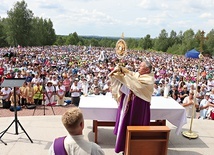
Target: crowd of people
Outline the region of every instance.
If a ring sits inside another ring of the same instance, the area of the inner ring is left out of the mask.
[[[209,118],[214,104],[214,64],[212,58],[205,57],[201,60],[197,59],[185,58],[185,56],[175,55],[159,52],[127,50],[127,55],[122,59],[118,59],[115,53],[115,49],[111,48],[76,46],[71,45],[69,46],[57,46],[35,47],[0,48],[0,78],[2,83],[5,78],[25,78],[26,80],[24,84],[19,88],[15,88],[19,99],[19,105],[24,108],[28,105],[36,104],[41,105],[44,99],[46,105],[55,103],[57,105],[67,105],[64,101],[66,97],[70,97],[74,105],[79,106],[80,95],[88,95],[92,94],[97,95],[104,95],[110,91],[111,85],[108,75],[115,67],[119,62],[130,71],[137,71],[140,63],[144,59],[151,63],[155,79],[153,96],[162,96],[167,95],[173,98],[187,109],[187,115],[189,115],[194,102],[194,95],[196,95],[197,102],[196,106],[197,110],[201,112],[200,118]],[[0,94],[2,97],[3,106],[7,109],[11,105],[13,88],[3,87],[2,86]],[[196,89],[198,70],[199,72],[198,86]]]

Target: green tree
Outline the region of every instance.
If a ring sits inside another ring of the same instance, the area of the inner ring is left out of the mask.
[[[170,32],[169,41],[169,45],[170,47],[177,43],[177,39],[178,41],[177,37],[177,33],[173,30]]]
[[[144,38],[140,38],[138,41],[138,47],[139,49],[143,49]]]
[[[201,51],[200,45],[201,39],[200,40],[201,35],[201,31],[199,29],[198,31],[195,35],[193,43],[195,49],[199,51]],[[206,46],[203,42],[203,48],[202,46],[203,50],[207,49],[207,47]]]
[[[53,45],[56,40],[55,30],[53,28],[53,24],[51,20],[49,18],[48,20],[44,19],[43,24],[43,38],[44,36],[43,40],[44,39],[42,43],[44,44],[42,45]]]
[[[142,48],[144,49],[148,49],[152,48],[152,40],[150,35],[148,34],[144,37],[143,42]]]
[[[58,36],[55,38],[57,38],[55,43],[56,45],[60,45],[61,46],[66,44],[66,37],[62,36]]]
[[[211,55],[214,55],[214,29],[212,29],[207,35],[208,40],[205,40],[205,44],[207,48],[207,51],[204,52]]]
[[[99,41],[97,39],[93,38],[90,40],[90,42],[91,46],[95,46],[98,47],[99,45]]]
[[[78,44],[80,40],[78,35],[75,31],[72,35],[73,35],[74,43],[72,44],[77,45]]]
[[[31,35],[32,24],[31,24],[33,16],[33,12],[31,10],[27,9],[27,5],[24,0],[20,1],[22,2],[17,2],[11,10],[7,12],[8,16],[7,25],[7,40],[10,45],[17,46],[17,45],[26,46],[29,44],[29,37],[31,37],[30,33]]]
[[[183,33],[184,32],[180,31],[177,36],[176,43],[177,44],[182,44],[183,37]]]
[[[74,37],[73,37],[72,33],[70,33],[67,38],[66,41],[66,45],[74,45],[75,41]]]
[[[45,19],[37,17],[35,17],[32,19],[32,23],[31,36],[33,36],[29,38],[30,40],[29,46],[38,46],[53,45],[55,43],[56,39],[55,30],[53,29],[53,25],[51,20],[49,19]]]
[[[36,18],[33,18],[32,23],[32,28],[31,33],[32,37],[30,39],[30,44],[28,45],[33,46],[42,46],[43,44],[44,39],[42,38],[44,38],[43,31],[43,19],[38,17],[34,17]]]
[[[168,48],[167,53],[175,54],[180,55],[183,53],[181,46],[181,44],[173,44],[172,46]]]
[[[113,41],[110,46],[111,48],[115,48],[116,42],[117,41]]]
[[[181,54],[183,54],[189,50],[194,49],[192,48],[196,48],[195,45],[196,38],[195,37],[194,31],[191,29],[187,30],[183,33],[182,45],[182,49],[183,53]]]
[[[72,33],[69,34],[66,40],[66,45],[83,45],[84,44],[84,40],[80,38],[79,37],[78,35],[75,31],[72,35]]]
[[[5,32],[5,19],[1,19],[1,16],[0,18],[0,47],[3,47],[8,46],[6,39],[7,36]]]
[[[89,39],[83,38],[83,42],[85,46],[89,46],[90,44],[90,43]]]
[[[102,38],[99,42],[100,46],[105,47],[111,47],[112,39],[108,38]]]
[[[155,41],[155,42],[154,46],[155,50],[166,52],[169,46],[168,38],[168,34],[164,28],[159,35],[159,36]]]
[[[137,39],[132,38],[128,38],[126,41],[127,45],[129,49],[133,49],[138,47],[138,43]]]

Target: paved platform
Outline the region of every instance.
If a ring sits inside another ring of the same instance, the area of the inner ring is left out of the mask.
[[[15,122],[1,139],[8,144],[4,145],[1,141],[0,144],[0,155],[48,155],[48,150],[52,143],[55,137],[63,136],[67,134],[61,122],[61,115],[46,115],[44,116],[19,116],[18,119],[25,130],[30,137],[33,141],[32,144],[26,135],[18,124],[18,135],[15,134]],[[202,120],[194,119],[193,126],[193,131],[199,134],[199,138],[190,140],[182,136],[182,134],[178,135],[175,134],[175,127],[167,122],[167,126],[169,126],[171,130],[170,134],[170,138],[168,150],[168,155],[213,155],[214,149],[214,120]],[[114,151],[115,140],[116,138],[113,134],[113,127],[99,127],[98,134],[98,143],[103,149],[106,155],[112,155],[116,154]],[[92,120],[85,120],[85,127],[84,132],[85,138],[91,141],[94,141],[94,134],[92,131]],[[11,123],[14,119],[14,117],[0,117],[0,132],[6,129]],[[190,121],[188,118],[188,123],[183,127],[183,131],[189,130]]]

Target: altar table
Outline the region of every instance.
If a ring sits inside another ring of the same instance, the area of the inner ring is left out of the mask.
[[[114,99],[112,98],[111,94],[106,94],[108,95],[90,95],[86,97],[85,96],[81,96],[79,107],[83,113],[84,119],[94,120],[92,125],[95,125],[95,141],[96,143],[97,133],[97,126],[99,126],[99,121],[100,123],[101,121],[100,126],[104,126],[106,123],[106,126],[113,126],[116,119],[116,116],[118,105]],[[151,120],[167,120],[172,124],[177,127],[176,132],[177,136],[181,131],[183,125],[187,123],[186,113],[185,108],[180,105],[180,104],[170,97],[166,98],[161,96],[153,96],[151,102]]]

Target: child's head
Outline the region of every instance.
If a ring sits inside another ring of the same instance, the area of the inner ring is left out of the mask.
[[[84,127],[84,124],[83,115],[79,108],[75,107],[71,108],[65,112],[62,116],[62,122],[65,127],[67,130],[71,135],[75,135],[82,134],[82,131]]]

